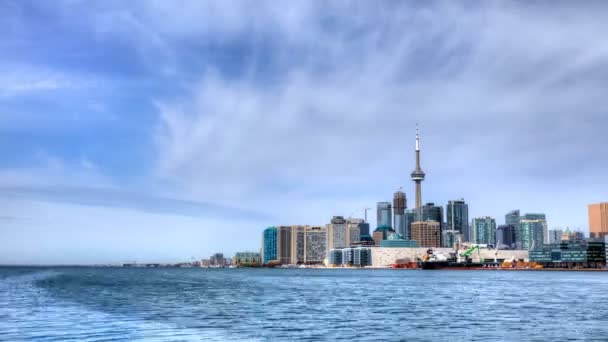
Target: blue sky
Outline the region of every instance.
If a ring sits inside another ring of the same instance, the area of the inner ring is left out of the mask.
[[[0,263],[82,263],[140,261],[174,261],[259,248],[262,228],[276,224],[325,224],[334,215],[363,216],[362,209],[392,198],[392,193],[403,185],[411,207],[414,187],[408,176],[414,166],[414,129],[417,121],[422,131],[422,165],[428,177],[423,185],[423,201],[445,205],[449,199],[466,198],[472,216],[493,216],[502,224],[506,211],[546,212],[549,226],[587,229],[587,204],[607,200],[608,84],[608,24],[602,14],[608,9],[604,2],[493,2],[475,3],[417,2],[225,1],[5,1],[0,4]]]

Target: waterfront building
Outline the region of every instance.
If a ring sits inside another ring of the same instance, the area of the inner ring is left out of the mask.
[[[380,247],[390,247],[395,248],[412,247],[410,248],[418,247],[418,243],[416,241],[412,240],[404,240],[402,235],[398,233],[393,233],[385,240],[380,241]]]
[[[520,219],[521,219],[519,210],[512,210],[505,215],[505,224],[508,225],[513,226],[515,230],[515,239],[516,249],[522,249],[522,234],[523,236],[520,226]]]
[[[424,247],[440,247],[441,242],[440,229],[440,223],[433,221],[420,221],[412,223],[412,240],[415,240],[419,246]]]
[[[382,226],[386,225],[387,226],[392,227],[391,218],[391,203],[389,202],[378,202],[377,205],[377,226]]]
[[[324,227],[312,226],[307,226],[305,229],[305,245],[304,252],[305,250],[304,260],[306,264],[318,264],[323,263],[327,255],[327,231]]]
[[[291,250],[290,254],[291,258],[290,264],[295,264],[293,265],[302,264],[305,262],[305,230],[307,226],[299,225],[293,225],[291,232]]]
[[[547,221],[540,219],[520,219],[520,226],[521,248],[529,250],[541,247],[544,243],[544,228]]]
[[[393,227],[395,231],[405,237],[406,231],[406,224],[405,211],[407,207],[407,202],[405,193],[401,191],[394,192],[393,203]]]
[[[328,265],[339,266],[343,264],[343,258],[342,260],[343,254],[342,249],[330,249],[328,253]]]
[[[416,126],[416,140],[415,147],[416,165],[414,170],[411,174],[411,178],[414,183],[415,181],[415,207],[417,214],[417,221],[422,219],[422,212],[421,214],[422,206],[421,183],[425,178],[425,174],[421,168],[420,163],[420,147],[419,132],[417,124]]]
[[[529,255],[530,261],[540,263],[546,268],[600,268],[606,265],[606,242],[584,241],[563,241],[557,244],[545,244],[534,250],[529,250]]]
[[[516,249],[516,228],[512,225],[508,224],[506,225],[501,225],[496,228],[496,249]]]
[[[548,230],[548,234],[549,234],[548,240],[549,244],[554,244],[559,243],[561,242],[564,231],[560,229],[554,229],[552,230]]]
[[[269,227],[264,230],[263,235],[263,258],[262,260],[264,264],[266,264],[271,261],[278,260],[278,239],[277,237],[278,231],[276,227]]]
[[[333,249],[328,252],[329,257],[328,260],[328,265],[332,266],[353,267],[351,266],[358,267],[370,266],[372,263],[371,257],[372,253],[370,247],[364,247],[349,247],[345,248]]]
[[[354,257],[353,248],[343,248],[342,250],[341,248],[342,254],[342,266],[352,266],[354,263]]]
[[[353,248],[353,265],[359,267],[370,266],[372,265],[371,254],[372,256],[371,249],[372,248],[366,247],[355,247],[357,248]]]
[[[455,231],[461,235],[465,242],[470,242],[472,239],[469,228],[468,221],[468,206],[464,199],[456,200],[449,201],[446,209],[447,223],[447,230]]]
[[[600,203],[588,205],[589,227],[590,237],[593,238],[603,239],[606,236],[608,236],[608,202]]]
[[[277,237],[278,243],[277,254],[277,258],[280,264],[290,264],[292,260],[291,258],[292,246],[292,226],[279,226],[277,230]]]
[[[485,216],[487,217],[481,217],[473,218],[471,226],[472,232],[473,243],[479,244],[496,245],[496,222],[494,218]]]
[[[260,253],[254,252],[237,252],[233,258],[233,264],[237,266],[259,266],[261,262],[260,255]]]
[[[333,249],[347,247],[349,244],[348,236],[348,232],[346,228],[346,221],[343,216],[333,216],[330,222],[327,226],[327,249]]]
[[[548,244],[548,237],[549,239],[548,232],[548,227],[546,219],[546,215],[543,213],[527,213],[522,216],[521,219],[530,220],[540,220],[544,222],[542,222],[543,230],[543,236],[545,240],[543,242],[544,244]]]
[[[209,262],[210,266],[221,267],[223,267],[227,265],[226,260],[223,255],[223,253],[215,253],[209,258]]]

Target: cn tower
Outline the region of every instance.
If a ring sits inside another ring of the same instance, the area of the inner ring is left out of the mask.
[[[421,187],[421,183],[425,178],[425,174],[422,170],[420,166],[420,155],[419,136],[418,125],[416,125],[416,142],[415,146],[416,160],[416,165],[415,169],[411,174],[411,179],[416,183],[415,202],[416,210],[418,214],[418,220],[422,220],[422,214],[421,212],[422,208]]]

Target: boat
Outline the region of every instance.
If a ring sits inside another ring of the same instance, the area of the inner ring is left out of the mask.
[[[478,269],[484,267],[484,263],[474,262],[469,260],[461,261],[457,261],[455,256],[446,257],[445,255],[438,253],[434,253],[430,248],[426,253],[422,258],[423,259],[418,259],[418,265],[420,269],[427,270],[459,270]]]

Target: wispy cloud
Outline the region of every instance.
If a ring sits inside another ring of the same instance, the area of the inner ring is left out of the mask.
[[[163,1],[96,2],[74,1],[55,4],[12,2],[0,3],[0,21],[9,33],[0,46],[9,48],[0,68],[0,124],[4,134],[0,152],[18,151],[26,157],[0,160],[1,195],[22,202],[26,200],[101,209],[104,213],[129,209],[148,219],[153,212],[165,213],[168,220],[222,215],[242,240],[257,246],[262,225],[277,223],[324,223],[334,214],[348,215],[387,197],[401,185],[412,196],[408,175],[413,167],[412,135],[416,121],[422,128],[423,167],[428,177],[423,187],[423,200],[442,204],[461,196],[470,202],[471,215],[499,216],[518,206],[524,211],[546,211],[550,225],[586,226],[586,203],[603,200],[608,187],[604,176],[608,160],[601,158],[608,143],[605,88],[608,81],[608,44],[601,33],[608,31],[605,3],[491,2],[480,4],[433,2],[418,3],[374,2],[275,2],[271,1],[215,2],[183,1],[179,6]],[[231,216],[254,217],[260,221],[233,223]],[[34,157],[38,150],[48,151],[49,158]],[[27,4],[39,11],[27,11]]]

